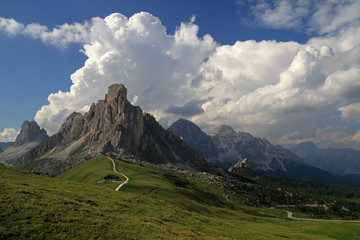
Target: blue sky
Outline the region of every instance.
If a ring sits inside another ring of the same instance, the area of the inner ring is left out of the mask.
[[[74,111],[86,112],[91,103],[103,98],[110,83],[123,83],[128,89],[128,100],[153,114],[165,128],[179,117],[190,119],[207,131],[223,123],[231,125],[237,130],[247,131],[256,136],[265,137],[275,143],[287,146],[310,140],[322,147],[352,147],[360,149],[360,15],[360,1],[318,1],[304,0],[250,1],[246,0],[192,1],[33,1],[0,0],[0,141],[12,141],[24,120],[35,120],[51,134],[55,133],[68,114]]]

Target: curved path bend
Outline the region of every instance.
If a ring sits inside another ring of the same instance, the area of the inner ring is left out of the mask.
[[[121,173],[116,170],[116,166],[114,160],[108,156],[106,157],[112,162],[113,166],[113,170],[114,172],[119,174],[123,176],[126,180],[119,185],[118,184],[117,188],[114,190],[117,191],[124,185],[128,183],[129,179],[127,176],[122,173]]]
[[[315,219],[305,218],[301,218],[293,217],[293,213],[289,211],[285,211],[287,212],[287,216],[289,219],[305,221],[315,221],[336,222],[343,222],[356,223],[360,223],[360,221],[352,220],[343,220],[327,219]]]

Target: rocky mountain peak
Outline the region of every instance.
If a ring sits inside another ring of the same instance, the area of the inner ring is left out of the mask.
[[[237,135],[235,131],[231,126],[223,124],[219,127],[212,130],[209,134],[211,137],[218,136],[216,135],[221,136],[236,137],[236,135]]]
[[[183,137],[182,135],[187,135],[191,132],[196,135],[197,138],[201,138],[200,134],[204,134],[200,128],[195,124],[192,122],[185,119],[180,118],[169,127],[171,128],[169,128],[175,135]]]
[[[306,149],[307,150],[318,150],[317,146],[312,142],[310,141],[306,141],[308,142],[303,142],[297,145],[296,148],[300,150]]]
[[[107,102],[115,101],[117,102],[121,102],[126,101],[127,103],[127,91],[126,87],[122,84],[114,84],[108,87],[108,93],[105,98]]]
[[[213,143],[211,137],[204,133],[197,125],[192,122],[185,119],[179,119],[170,126],[169,130],[174,134],[177,136],[182,137],[185,142],[185,143],[191,147],[196,149],[203,153],[204,156],[207,157],[217,156],[217,149]]]
[[[142,111],[140,107],[134,106],[127,100],[127,90],[123,84],[113,84],[108,88],[108,92],[103,100],[99,100],[96,104],[92,104],[88,112],[84,115],[74,113],[68,117],[66,121],[61,127],[59,132],[32,150],[23,157],[23,162],[29,162],[45,155],[47,159],[46,163],[39,162],[39,165],[32,164],[30,170],[43,173],[49,175],[55,175],[67,168],[75,166],[86,159],[92,158],[98,154],[111,155],[118,158],[122,158],[140,160],[158,164],[170,164],[179,167],[202,171],[218,172],[213,166],[209,165],[201,153],[187,146],[184,141],[172,134],[172,132],[163,129],[153,116]]]
[[[17,147],[26,144],[26,143],[35,142],[39,143],[48,137],[47,133],[45,129],[41,129],[38,124],[34,121],[30,122],[26,120],[22,125],[21,130],[15,141],[12,145],[12,146]]]

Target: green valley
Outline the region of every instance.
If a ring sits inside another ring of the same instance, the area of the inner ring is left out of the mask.
[[[119,183],[96,183],[108,174],[114,174],[111,162],[104,156],[100,155],[54,178],[51,178],[0,165],[0,223],[0,239],[351,239],[360,237],[360,224],[342,221],[328,222],[298,221],[287,218],[287,213],[282,210],[248,206],[233,198],[227,198],[225,190],[214,185],[199,181],[178,172],[142,163],[128,162],[115,159],[117,171],[124,173],[131,179],[117,192],[113,191]],[[120,176],[120,181],[125,179]]]

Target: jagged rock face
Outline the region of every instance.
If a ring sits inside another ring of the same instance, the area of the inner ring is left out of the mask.
[[[301,158],[280,146],[275,146],[265,139],[253,137],[251,134],[244,132],[240,132],[236,133],[230,126],[222,125],[220,127],[215,129],[210,132],[209,136],[212,142],[217,149],[217,155],[211,155],[206,158],[209,162],[227,169],[230,168],[234,172],[248,172],[252,170],[244,168],[245,165],[256,171],[277,176],[300,179],[314,179],[324,183],[338,183],[336,177],[324,171],[306,164]],[[182,133],[183,140],[190,139],[197,139],[191,135],[195,131],[184,131],[180,129],[176,131]],[[178,127],[189,125],[189,121],[185,122],[181,125],[178,125]],[[198,146],[197,144],[193,144],[192,147]],[[187,133],[191,136],[186,136]]]
[[[107,152],[112,150],[117,151],[121,148],[126,149],[131,152],[137,152],[140,145],[141,139],[144,133],[144,115],[141,109],[130,104],[127,99],[127,89],[122,85],[113,85],[109,87],[109,91],[104,100],[92,105],[89,112],[85,116],[84,133],[88,132],[85,142],[89,145],[94,146],[99,151],[104,150],[98,148],[107,148]]]
[[[48,138],[48,137],[47,133],[45,129],[41,129],[35,121],[25,121],[22,125],[21,130],[17,137],[15,141],[12,145],[13,147],[17,147],[26,144],[26,143],[35,142],[39,143]]]
[[[288,164],[296,164],[298,163],[305,164],[303,160],[280,146],[273,146],[268,140],[255,137],[248,133],[244,132],[240,132],[236,133],[230,126],[223,125],[219,128],[214,130],[210,133],[216,146],[219,148],[219,159],[231,165],[226,165],[230,167],[246,157],[252,169],[267,172],[271,171],[274,172],[286,172],[288,169]]]
[[[127,99],[127,89],[121,84],[115,84],[110,86],[107,94],[104,100],[100,100],[97,104],[92,104],[88,113],[83,116],[79,113],[74,113],[69,116],[66,121],[61,127],[58,133],[51,137],[29,153],[24,158],[24,162],[29,162],[34,159],[45,158],[48,160],[37,164],[27,164],[29,170],[44,173],[50,175],[55,175],[62,171],[72,167],[87,159],[99,154],[109,154],[119,158],[128,157],[139,159],[153,163],[169,163],[181,167],[190,168],[203,171],[213,171],[213,168],[198,151],[190,148],[179,138],[174,135],[169,131],[164,130],[153,117],[149,114],[142,112],[141,108],[131,105]],[[49,162],[53,162],[57,169],[49,169]]]
[[[183,119],[179,119],[170,126],[169,130],[177,136],[183,138],[187,145],[198,150],[203,154],[205,158],[217,157],[218,153],[218,149],[214,144],[211,137],[206,134],[195,124],[187,120]]]
[[[240,165],[244,159],[247,159],[247,165],[251,167],[254,170],[271,174],[290,177],[296,171],[301,172],[307,176],[309,175],[308,172],[317,172],[316,169],[307,169],[308,165],[300,158],[294,154],[280,146],[275,146],[265,139],[257,138],[246,132],[240,132],[236,133],[230,126],[222,125],[209,133],[208,138],[203,137],[204,134],[201,130],[193,130],[196,129],[193,125],[197,126],[189,121],[182,120],[179,125],[176,121],[176,128],[172,131],[179,136],[182,136],[187,143],[192,147],[196,148],[201,151],[204,151],[203,148],[199,148],[200,144],[195,141],[204,139],[211,142],[215,149],[215,154],[210,154],[207,152],[206,157],[207,161],[215,165],[228,169],[236,165]],[[303,172],[298,169],[300,168],[306,169]],[[203,135],[200,139],[198,135]],[[194,141],[186,141],[189,139]],[[200,131],[203,133],[198,133]]]

